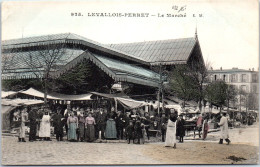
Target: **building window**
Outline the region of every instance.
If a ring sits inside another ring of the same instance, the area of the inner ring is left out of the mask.
[[[252,82],[257,82],[257,74],[252,74]]]
[[[223,75],[223,81],[226,81],[226,75]]]
[[[217,75],[214,75],[215,82],[217,79]]]
[[[255,85],[253,85],[253,88],[252,93],[257,93],[257,86]]]
[[[246,74],[242,74],[241,77],[241,82],[247,82],[247,75]]]
[[[236,74],[232,74],[231,77],[231,82],[236,82]]]
[[[246,85],[241,85],[241,90],[245,92],[247,92],[247,88]]]

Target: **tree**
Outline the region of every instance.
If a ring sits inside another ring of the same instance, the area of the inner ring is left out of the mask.
[[[87,93],[91,91],[103,92],[104,93],[109,93],[114,82],[114,80],[110,77],[103,71],[94,64],[89,60],[85,60],[80,62],[76,65],[76,66],[65,73],[58,78],[54,79],[49,82],[52,86],[53,91],[54,91],[67,94],[82,94]]]
[[[251,93],[248,94],[248,96],[247,105],[249,110],[254,110],[258,109],[259,102],[258,104],[259,101],[257,99],[257,95],[251,92]]]
[[[179,98],[183,100],[184,108],[185,106],[185,102],[193,99],[197,94],[195,87],[196,86],[193,79],[189,74],[189,67],[188,67],[185,65],[177,65],[169,74],[169,88],[168,88],[171,93],[176,95]]]
[[[73,51],[68,53],[66,44],[49,44],[42,46],[37,46],[39,47],[35,50],[27,52],[27,54],[23,56],[21,56],[21,59],[33,73],[34,74],[36,79],[38,79],[44,89],[44,102],[46,105],[47,101],[47,92],[49,88],[49,84],[48,83],[51,78],[51,72],[52,72],[58,69],[60,65],[67,62],[68,59],[73,55]],[[22,49],[19,51],[23,51]]]
[[[227,100],[226,104],[228,108],[229,111],[229,108],[230,102],[234,102],[233,103],[237,100],[237,94],[238,94],[236,89],[234,85],[227,85],[226,96],[226,102]]]
[[[247,95],[246,91],[242,89],[242,88],[241,86],[238,90],[239,105],[239,111],[241,112],[242,103],[244,103],[244,107],[245,105],[245,101],[247,97]]]
[[[202,107],[202,102],[205,98],[205,90],[204,86],[207,81],[208,74],[208,70],[210,67],[211,64],[208,60],[204,65],[204,62],[199,62],[193,61],[196,63],[192,63],[190,66],[189,70],[189,74],[192,78],[194,82],[195,88],[196,90],[193,91],[197,92],[197,95],[195,100],[198,102],[200,111],[201,111]]]
[[[220,107],[220,112],[223,106],[226,102],[227,98],[227,94],[228,86],[224,81],[215,81],[211,83],[207,85],[206,92],[206,96],[207,100],[211,103],[211,107],[213,103],[214,104]]]

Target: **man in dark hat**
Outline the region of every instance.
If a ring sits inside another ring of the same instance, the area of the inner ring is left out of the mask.
[[[98,134],[100,130],[101,132],[101,139],[105,139],[104,133],[106,128],[107,114],[107,109],[103,109],[101,108],[96,121],[97,122]]]
[[[37,127],[37,123],[36,118],[37,120],[37,114],[36,116],[37,112],[37,109],[33,109],[31,110],[30,111],[28,116],[29,122],[30,120],[29,127],[30,127],[29,140],[31,142],[36,141],[36,135]]]
[[[117,116],[115,120],[116,122],[117,136],[118,139],[123,139],[123,133],[124,123],[125,121],[124,116],[121,111],[119,111]]]
[[[161,127],[162,142],[165,142],[165,138],[167,126],[167,119],[164,112],[163,114],[162,112],[162,116],[160,121]]]
[[[54,117],[53,115],[53,120],[54,132],[56,135],[56,140],[59,141],[63,141],[63,127],[65,123],[64,120],[65,120],[62,115],[61,112],[61,108],[58,107],[57,109],[57,113],[55,113]]]
[[[130,119],[129,124],[126,128],[127,137],[128,141],[128,144],[130,144],[130,140],[132,139],[134,144],[134,133],[133,135],[134,131],[134,128],[132,119],[131,121]]]
[[[148,112],[146,112],[144,113],[144,117],[143,121],[147,136],[148,140],[150,140],[150,136],[149,132],[151,121],[150,117]]]
[[[134,128],[134,139],[137,139],[138,140],[137,144],[140,144],[140,140],[142,137],[142,129],[141,124],[140,117],[138,116],[135,123]]]

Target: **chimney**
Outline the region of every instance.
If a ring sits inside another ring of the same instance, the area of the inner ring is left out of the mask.
[[[251,68],[249,68],[249,71],[251,71]]]
[[[221,72],[222,71],[222,67],[220,67]]]
[[[252,68],[252,71],[254,71],[254,68]]]

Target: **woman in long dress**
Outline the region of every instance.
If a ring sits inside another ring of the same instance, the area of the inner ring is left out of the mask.
[[[39,134],[40,139],[42,139],[43,137],[44,140],[51,141],[50,136],[51,131],[50,128],[51,130],[50,123],[50,116],[48,112],[49,111],[45,111],[45,113],[42,118],[41,120]]]
[[[18,138],[19,140],[17,141],[22,142],[26,142],[25,139],[25,122],[28,120],[27,107],[25,108],[21,111],[21,115],[20,120],[21,122],[19,130]]]
[[[116,124],[113,118],[112,119],[112,115],[110,113],[109,118],[106,123],[105,138],[108,139],[116,139],[117,137]]]
[[[184,126],[185,124],[185,120],[183,119],[183,115],[179,115],[179,120],[178,118],[176,125],[177,123],[176,127],[177,126],[176,132],[176,136],[179,136],[179,143],[183,143],[183,138],[185,135],[185,126]]]
[[[95,129],[94,125],[96,124],[95,121],[94,117],[93,119],[91,112],[90,114],[89,112],[88,117],[87,116],[85,121],[86,131],[86,141],[89,142],[93,142],[95,139]]]
[[[208,122],[208,118],[205,118],[203,122],[202,130],[203,134],[202,132],[203,140],[205,140],[206,139],[209,128]]]
[[[79,135],[78,133],[79,137],[78,137],[82,143],[84,139],[85,122],[84,112],[85,111],[81,110],[79,116],[78,115],[79,127]]]
[[[74,112],[71,112],[71,116],[69,117],[68,117],[67,121],[68,127],[68,140],[71,141],[77,141],[76,129],[78,128],[78,119],[74,114]]]
[[[177,116],[176,112],[173,113],[172,114],[171,112],[170,117],[168,121],[166,134],[165,147],[173,147],[175,150],[176,146],[176,124]]]

